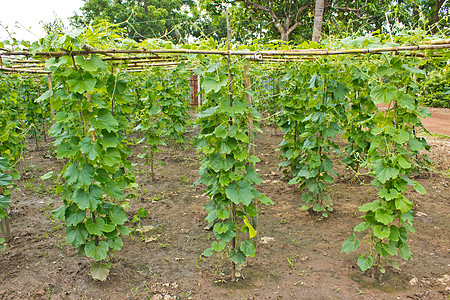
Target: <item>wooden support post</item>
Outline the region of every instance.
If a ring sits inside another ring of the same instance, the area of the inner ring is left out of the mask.
[[[253,121],[253,117],[252,115],[248,117],[249,127],[249,140],[250,144],[249,155],[255,155],[255,137]],[[244,65],[245,86],[246,89],[250,90],[251,88],[251,81],[249,73],[249,65],[247,64],[248,65]],[[247,93],[246,92],[246,97],[247,105],[252,108],[252,97]]]
[[[6,216],[5,218],[2,218],[0,222],[1,235],[5,240],[5,242],[9,242],[11,240],[11,236],[9,220]],[[0,186],[0,194],[2,194],[3,196],[4,191],[2,186]]]
[[[248,116],[248,124],[249,146],[249,150],[248,155],[249,157],[253,155],[255,155],[255,134],[253,122],[253,115]],[[251,89],[251,80],[249,72],[249,64],[244,65],[244,66],[245,88],[249,90]],[[251,224],[256,231],[258,222],[257,216],[251,218]],[[252,98],[250,94],[246,93],[246,101],[248,106],[252,108]],[[255,235],[257,241],[258,239],[256,234],[256,236]]]
[[[55,119],[55,115],[53,107],[51,101],[51,97],[50,100],[50,106],[52,122],[54,125]],[[48,87],[51,92],[52,90],[52,77],[50,73],[48,75]],[[53,92],[50,93],[53,95]]]

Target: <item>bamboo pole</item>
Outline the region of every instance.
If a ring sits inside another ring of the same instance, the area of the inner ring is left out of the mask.
[[[107,54],[200,54],[221,55],[225,56],[229,55],[246,56],[254,55],[257,53],[268,56],[280,56],[278,55],[295,56],[334,55],[351,54],[380,53],[385,52],[416,51],[421,50],[444,49],[450,48],[450,39],[445,40],[427,41],[421,44],[391,47],[370,48],[331,50],[323,49],[281,50],[245,51],[217,50],[175,49],[133,49],[129,50],[117,49],[108,49],[104,50],[98,49],[74,51],[48,52],[38,52],[34,55],[33,55],[28,51],[4,51],[1,55],[8,55],[12,56],[16,55],[31,56],[46,56],[52,57],[65,56],[86,55],[94,53],[106,55]]]
[[[9,242],[11,240],[12,236],[11,236],[9,220],[7,217],[0,219],[0,228],[1,234],[5,240],[5,242]],[[0,186],[0,194],[3,195],[4,193],[3,186]]]
[[[50,74],[50,72],[48,71],[32,69],[16,69],[12,68],[0,67],[0,71],[2,71],[10,73],[22,73],[39,74]]]
[[[48,87],[51,92],[51,95],[53,95],[52,78],[52,76],[49,72],[48,77]],[[51,101],[51,97],[50,100],[50,106],[52,122],[54,125],[55,121],[55,115],[53,107]]]

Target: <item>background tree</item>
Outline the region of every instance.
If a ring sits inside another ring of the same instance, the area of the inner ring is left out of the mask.
[[[115,24],[119,24],[126,29],[128,37],[137,40],[142,40],[148,38],[160,38],[158,37],[170,38],[178,41],[183,38],[188,34],[189,28],[185,25],[189,24],[189,17],[186,11],[195,6],[194,0],[84,0],[85,2],[81,10],[81,15],[75,15],[72,19],[72,24],[79,27],[85,26],[102,20],[106,20],[111,23]]]
[[[261,0],[257,1],[243,0],[229,0],[224,2],[217,0],[204,0],[199,2],[201,7],[207,11],[214,17],[221,16],[225,10],[226,5],[233,5],[234,22],[233,31],[240,33],[247,31],[254,33],[254,38],[258,37],[255,27],[259,27],[259,33],[263,33],[264,37],[269,40],[276,39],[287,41],[301,38],[309,40],[312,38],[314,18],[314,12],[316,1],[306,0]],[[327,25],[323,28],[327,33],[331,33],[339,22],[349,27],[344,29],[347,32],[354,30],[358,32],[364,28],[368,32],[381,28],[385,19],[385,11],[387,11],[391,2],[386,0],[378,0],[365,3],[368,1],[357,1],[341,0],[325,1],[322,0],[325,12],[322,18]],[[342,32],[342,26],[338,26],[341,28],[338,32]]]

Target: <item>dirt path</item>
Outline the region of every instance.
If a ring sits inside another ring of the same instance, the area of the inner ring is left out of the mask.
[[[428,108],[432,116],[424,119],[421,118],[423,124],[425,128],[429,131],[434,134],[439,134],[446,135],[450,136],[450,109],[440,108]],[[388,106],[384,103],[377,106],[382,110],[386,110]]]

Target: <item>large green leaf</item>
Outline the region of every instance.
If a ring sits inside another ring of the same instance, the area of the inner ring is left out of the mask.
[[[98,245],[96,247],[96,242],[94,241],[88,241],[85,246],[85,250],[86,256],[94,258],[95,261],[104,260],[107,256],[109,248],[108,243],[105,241],[99,241]]]
[[[387,180],[391,179],[396,178],[399,173],[399,170],[393,167],[387,166],[383,163],[382,159],[380,159],[375,162],[373,166],[373,170],[375,173],[375,178],[384,184]]]
[[[7,196],[0,194],[0,207],[2,208],[6,208],[10,205],[11,201],[11,199],[10,195]]]
[[[341,252],[344,252],[348,254],[348,253],[357,250],[360,245],[360,240],[356,239],[356,235],[354,234],[352,234],[343,244],[341,248]]]
[[[100,217],[96,217],[95,222],[94,221],[92,218],[88,218],[85,223],[86,228],[90,234],[99,236],[102,235],[104,226],[105,226],[105,221],[104,219]]]
[[[240,248],[243,254],[248,257],[254,257],[256,253],[255,245],[251,239],[247,239],[247,240],[242,242]]]
[[[0,158],[0,171],[6,171],[9,167],[9,160],[7,158],[1,157]]]
[[[373,259],[371,256],[361,255],[358,257],[357,264],[363,272],[367,270],[372,267],[373,263]]]
[[[241,203],[246,206],[249,205],[254,198],[255,197],[252,192],[252,188],[250,184],[246,181],[245,180],[241,180],[236,183],[232,183],[225,188],[226,195],[233,203],[237,204]]]
[[[97,81],[90,73],[84,72],[73,72],[68,76],[67,80],[67,84],[68,83],[71,90],[78,93],[91,92],[93,91],[97,82]]]
[[[230,259],[236,264],[244,264],[246,261],[246,256],[239,248],[237,251],[233,252],[230,253]]]
[[[69,184],[75,184],[78,186],[87,186],[91,185],[95,171],[94,167],[92,165],[88,164],[84,164],[81,170],[78,169],[78,164],[74,163],[65,170],[64,176],[67,180],[68,185]]]
[[[394,217],[394,212],[391,210],[383,208],[381,208],[376,211],[375,216],[376,220],[381,223],[385,225],[387,225],[393,221],[395,216]]]
[[[99,57],[94,54],[92,54],[90,58],[86,59],[85,57],[81,56],[77,56],[75,57],[75,61],[79,67],[80,67],[86,71],[91,72],[96,71],[99,69],[106,69],[106,65]]]
[[[205,75],[202,85],[202,87],[205,91],[205,93],[209,93],[214,90],[215,92],[219,92],[219,91],[222,87],[227,85],[228,81],[228,77],[224,75],[220,76],[219,78],[214,74],[207,74],[209,75]]]
[[[371,90],[370,95],[374,100],[374,103],[377,104],[384,103],[388,104],[393,100],[396,98],[397,93],[397,89],[395,86],[389,85],[377,85]]]
[[[8,174],[4,173],[0,173],[0,186],[6,186],[11,184],[12,182],[12,177]]]
[[[91,124],[97,129],[105,129],[110,132],[113,131],[118,131],[118,128],[119,124],[109,110],[105,109],[100,109],[97,114],[97,117],[91,117],[90,120]]]
[[[121,207],[117,205],[113,205],[110,210],[110,214],[109,215],[112,222],[117,225],[121,225],[123,224],[128,220],[127,217],[125,210]]]
[[[374,200],[373,202],[367,203],[361,206],[359,209],[362,212],[373,211],[377,211],[380,207],[380,200]]]
[[[379,238],[382,239],[388,238],[390,234],[390,227],[385,226],[381,225],[376,225],[375,227],[374,225],[373,231],[374,235]]]
[[[84,210],[80,210],[75,204],[73,204],[66,208],[65,213],[65,224],[68,226],[74,226],[78,224],[85,219],[86,215],[86,213]]]
[[[119,151],[115,148],[108,148],[105,152],[103,156],[102,156],[104,164],[107,166],[113,166],[119,164],[121,161],[121,156]]]
[[[399,254],[402,259],[407,260],[411,258],[412,256],[412,254],[408,245],[406,244],[401,244],[399,247]]]
[[[408,211],[413,208],[413,203],[408,200],[405,196],[401,195],[399,195],[399,197],[395,199],[395,204],[396,208],[400,210],[402,214]]]
[[[110,269],[112,265],[111,263],[103,263],[97,262],[99,263],[95,263],[91,264],[91,272],[92,278],[97,280],[104,281],[106,280],[108,275],[109,275]]]
[[[110,197],[111,197],[114,199],[120,199],[124,197],[124,192],[116,182],[111,180],[112,181],[107,182],[103,187],[104,192]]]
[[[66,232],[65,233],[66,237],[66,241],[70,244],[75,248],[77,248],[82,245],[84,245],[89,234],[84,224],[79,224],[76,226],[70,226],[66,228]]]
[[[120,250],[123,246],[123,240],[119,237],[113,237],[115,238],[111,238],[107,241],[109,246],[112,250],[116,251]]]

